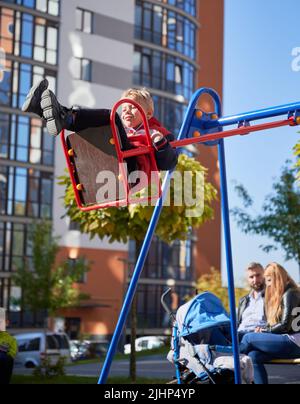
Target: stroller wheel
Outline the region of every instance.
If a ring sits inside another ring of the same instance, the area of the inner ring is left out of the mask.
[[[181,376],[182,384],[191,384],[195,378],[195,375],[193,371],[187,369],[187,370],[184,371]]]
[[[174,379],[166,383],[167,384],[173,385],[177,385],[178,383],[177,379],[175,377]]]

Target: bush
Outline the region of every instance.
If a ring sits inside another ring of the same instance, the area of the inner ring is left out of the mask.
[[[229,304],[228,287],[224,287],[222,284],[222,276],[221,271],[216,270],[215,268],[211,268],[210,272],[206,274],[201,275],[197,282],[197,286],[196,286],[198,293],[203,293],[201,292],[209,291],[217,296],[222,302],[226,310],[229,311]],[[235,291],[236,304],[238,304],[240,299],[249,293],[249,290],[245,288],[236,288]]]
[[[36,367],[33,373],[33,376],[39,378],[52,378],[56,377],[65,376],[65,361],[66,361],[65,357],[60,357],[56,363],[54,364],[51,363],[51,359],[48,357],[46,357],[41,360],[41,362],[40,366]]]

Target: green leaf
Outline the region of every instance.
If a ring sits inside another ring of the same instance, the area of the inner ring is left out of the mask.
[[[101,239],[108,237],[110,242],[117,240],[126,243],[130,239],[138,241],[143,240],[153,213],[153,207],[136,204],[121,208],[111,208],[102,210],[95,212],[81,212],[76,206],[74,199],[74,194],[69,176],[62,176],[59,181],[65,188],[64,204],[68,215],[72,221],[79,223],[81,232],[89,234],[93,237],[97,236]],[[156,234],[163,240],[170,243],[179,237],[183,239],[186,237],[184,232],[188,231],[190,224],[196,228],[202,225],[207,221],[213,219],[213,211],[212,204],[217,198],[217,190],[206,180],[205,182],[203,200],[205,208],[203,214],[200,218],[195,218],[187,220],[187,211],[197,207],[191,207],[184,204],[181,206],[173,206],[173,198],[171,207],[164,207],[157,227]],[[206,179],[207,170],[195,159],[182,154],[179,157],[177,171],[181,173],[188,172],[192,172],[192,180],[186,188],[192,195],[200,194],[201,189],[196,189],[196,182],[194,179],[197,172],[203,173]],[[170,191],[171,198],[178,192],[178,188],[175,189],[174,183],[172,180]],[[140,193],[141,195],[148,191],[144,189]]]

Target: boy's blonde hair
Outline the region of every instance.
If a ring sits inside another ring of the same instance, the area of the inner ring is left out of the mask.
[[[122,98],[131,98],[137,101],[141,106],[145,106],[147,109],[146,113],[147,112],[151,112],[152,116],[154,113],[154,104],[153,99],[151,94],[147,88],[140,88],[142,89],[134,88],[129,88],[122,94]]]

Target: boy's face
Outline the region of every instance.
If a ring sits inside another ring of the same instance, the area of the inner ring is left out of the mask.
[[[130,104],[123,104],[122,107],[122,114],[121,116],[124,126],[128,128],[136,128],[140,125],[142,124],[142,116],[140,112],[134,105]],[[147,119],[149,119],[152,117],[152,113],[149,110],[145,104],[140,104],[142,108],[143,108],[146,113]],[[138,102],[136,99],[132,98],[133,101]]]

